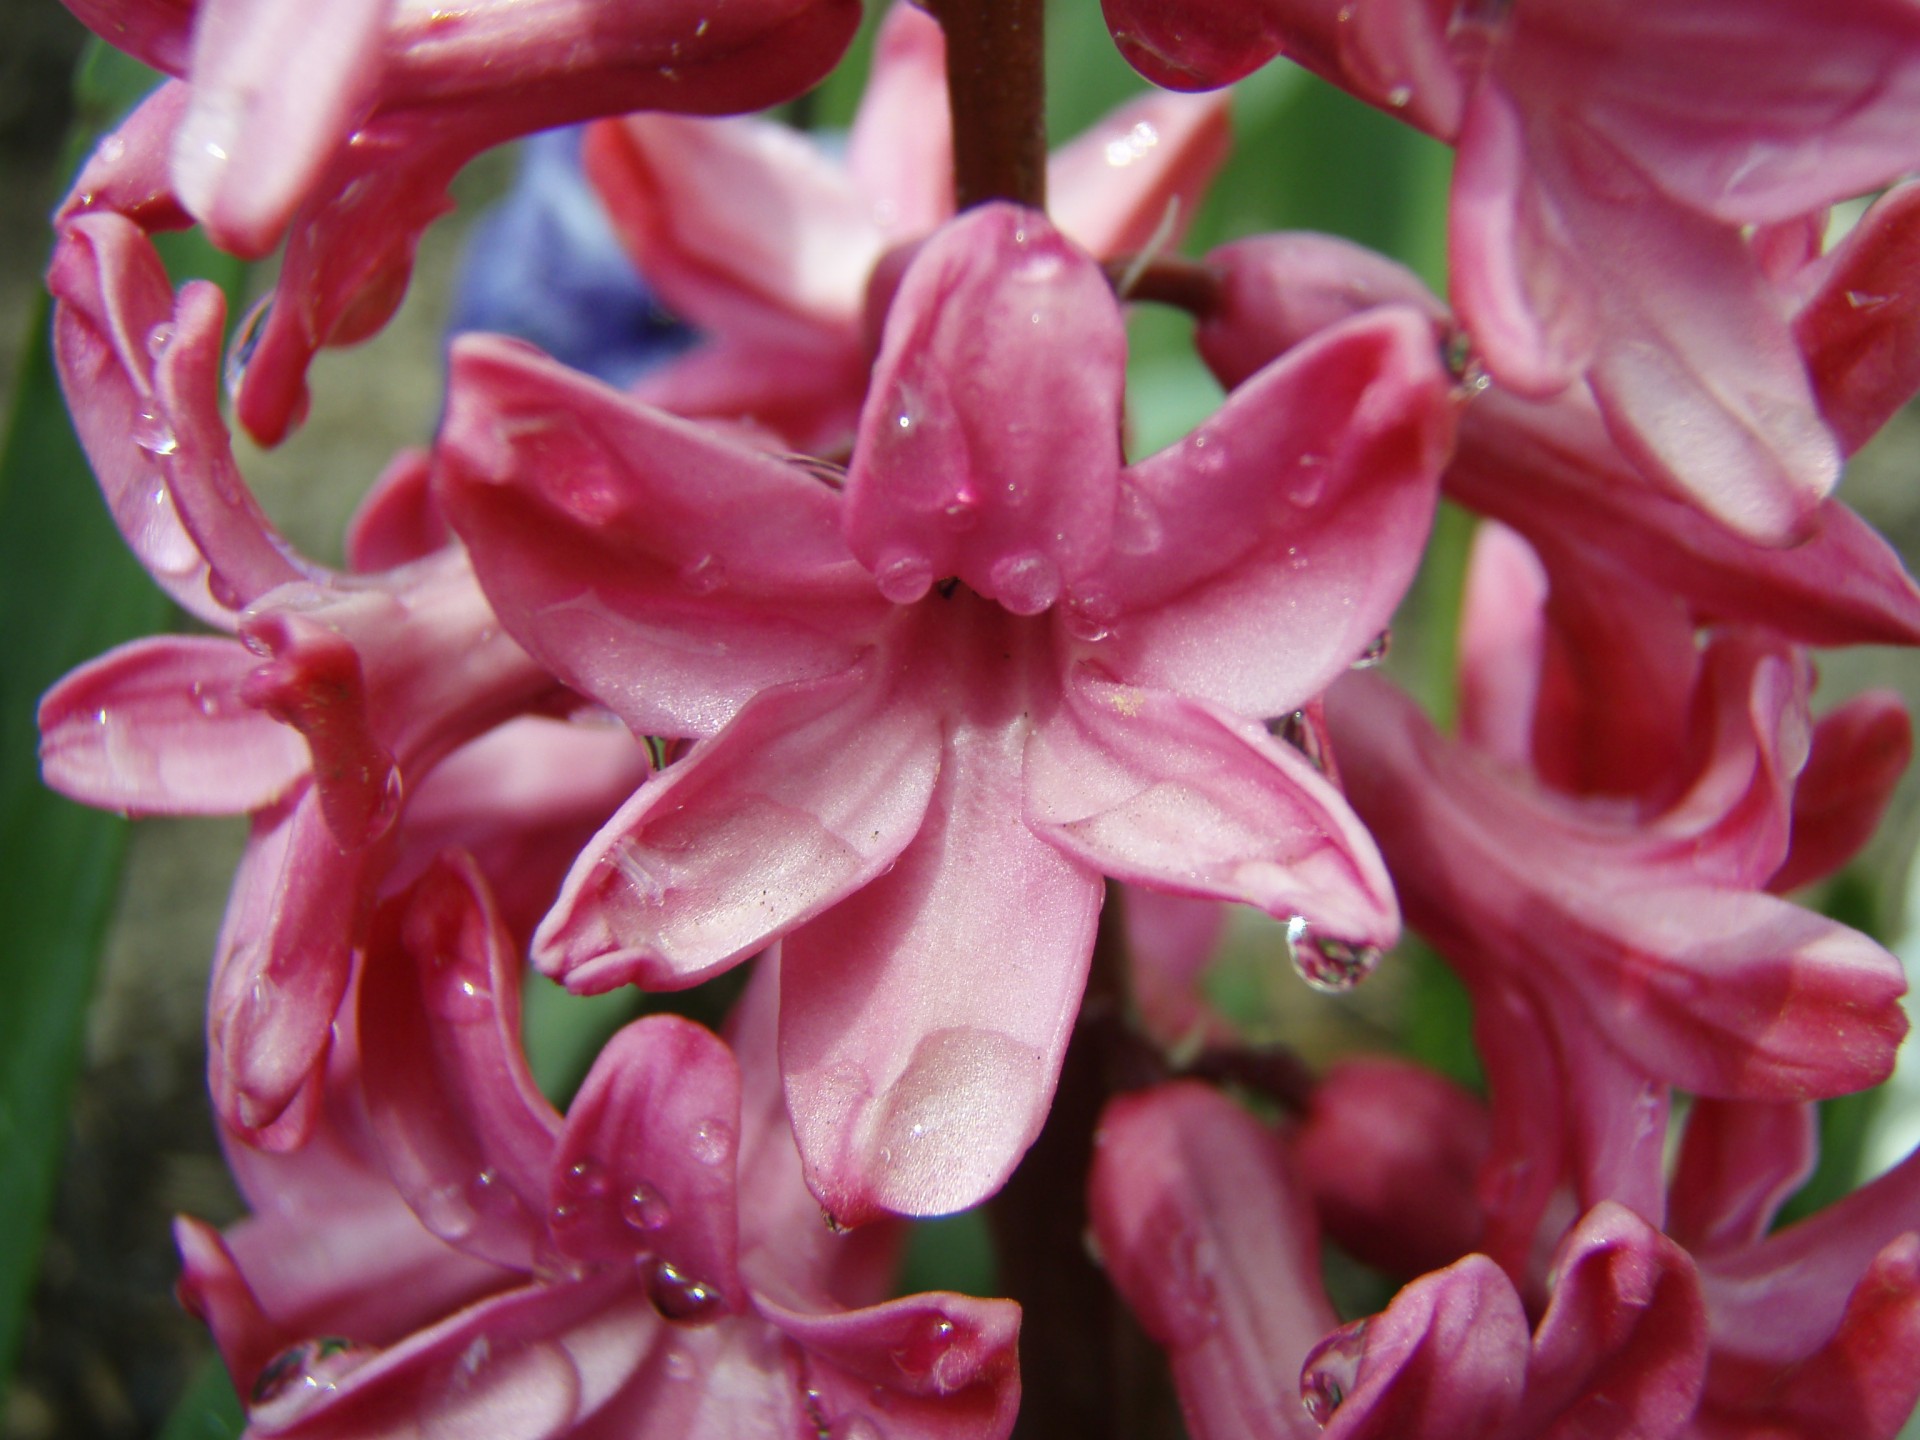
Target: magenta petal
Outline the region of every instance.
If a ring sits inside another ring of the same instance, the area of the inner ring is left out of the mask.
[[[1814,728],[1808,760],[1794,788],[1791,837],[1786,861],[1768,882],[1771,889],[1782,893],[1836,873],[1873,836],[1913,753],[1912,725],[1903,699],[1893,692],[1879,691],[1855,697],[1820,719]]]
[[[507,629],[559,678],[615,710],[638,734],[714,734],[753,695],[772,685],[844,671],[887,609],[840,539],[837,495],[804,470],[640,405],[510,341],[470,337],[455,344],[447,414],[436,456],[442,504],[473,555],[474,568]]]
[[[300,1095],[317,1085],[336,1012],[347,987],[358,926],[368,898],[364,888],[371,851],[341,852],[329,834],[314,792],[307,788],[275,808],[258,814],[236,877],[216,951],[208,1017],[209,1083],[221,1118],[253,1143],[297,1144],[301,1126],[274,1139],[264,1134]]]
[[[431,492],[431,453],[418,446],[400,450],[376,479],[348,522],[345,547],[350,569],[362,574],[397,568],[450,544],[453,536]]]
[[[282,7],[251,0],[200,0],[195,9],[191,101],[175,140],[173,172],[181,198],[224,249],[254,257],[271,250],[285,221],[377,93],[390,0],[333,0],[319,7]]]
[[[152,68],[174,76],[185,72],[190,54],[192,7],[175,0],[75,0],[67,7],[90,30]]]
[[[736,1268],[739,1238],[736,1181],[741,1112],[740,1075],[728,1047],[709,1031],[678,1016],[647,1016],[625,1027],[603,1048],[571,1106],[552,1162],[549,1212],[553,1239],[562,1253],[593,1266],[631,1265],[640,1253],[652,1254],[654,1301],[669,1318],[708,1320],[743,1308],[747,1300]]]
[[[1919,260],[1914,249],[1920,241],[1920,185],[1911,182],[1894,187],[1875,203],[1828,257],[1819,285],[1793,318],[1794,337],[1804,354],[1822,415],[1847,453],[1859,450],[1920,387],[1920,300],[1907,282]]]
[[[1066,704],[1036,729],[1026,757],[1026,804],[1034,830],[1091,868],[1127,881],[1183,893],[1250,902],[1281,918],[1303,915],[1317,931],[1354,945],[1390,946],[1398,935],[1398,915],[1390,881],[1371,839],[1334,788],[1299,751],[1255,725],[1196,701],[1099,680],[1083,671],[1067,687]]]
[[[361,996],[362,1064],[370,1121],[394,1184],[430,1230],[467,1252],[522,1271],[530,1267],[546,1216],[548,1168],[561,1123],[533,1081],[519,1043],[520,968],[472,862],[461,857],[437,863],[405,899],[388,908],[370,943]]]
[[[1102,0],[1102,10],[1117,47],[1133,67],[1155,84],[1177,91],[1206,90],[1228,85],[1261,66],[1282,50],[1284,32],[1267,5],[1204,4],[1169,8],[1155,0]]]
[[[1118,306],[1100,268],[1036,213],[997,203],[975,209],[928,239],[909,265],[889,312],[846,488],[846,533],[849,546],[897,604],[918,600],[934,580],[954,576],[1019,615],[1038,614],[1104,559],[1113,521],[1125,339]]]
[[[1700,1098],[1691,1107],[1671,1185],[1667,1231],[1693,1254],[1703,1257],[1753,1244],[1765,1236],[1781,1206],[1814,1172],[1818,1141],[1815,1108],[1808,1104],[1723,1101]]]
[[[1038,1133],[1047,1112],[1085,979],[1101,896],[1098,877],[1031,832],[1022,820],[1019,776],[1023,726],[959,726],[949,738],[933,800],[920,831],[890,871],[786,939],[782,958],[780,1048],[787,1098],[810,1187],[841,1223],[858,1224],[882,1211],[931,1215],[964,1209],[996,1191]]]
[[[692,984],[739,960],[881,874],[915,835],[933,790],[940,761],[938,718],[871,658],[842,674],[769,691],[751,701],[724,730],[637,792],[581,854],[535,940],[536,961],[578,991],[601,991],[626,982],[670,989]]]
[[[255,1376],[291,1336],[266,1315],[217,1228],[187,1217],[174,1220],[173,1232],[183,1269],[175,1291],[181,1306],[206,1324],[231,1376]]]
[[[131,642],[70,673],[43,697],[39,710],[42,775],[49,786],[85,804],[132,814],[241,814],[267,808],[308,771],[308,756],[299,735],[242,700],[242,684],[259,660],[242,646],[222,637],[160,637]]]
[[[1335,1332],[1308,1356],[1300,1374],[1300,1395],[1334,1440],[1449,1440],[1453,1437],[1498,1435],[1516,1410],[1526,1379],[1529,1329],[1520,1300],[1504,1273],[1483,1255],[1470,1255],[1444,1270],[1430,1274],[1401,1290],[1384,1312]]]
[[[1553,1297],[1534,1337],[1522,1416],[1516,1433],[1566,1435],[1672,1435],[1678,1433],[1699,1399],[1707,1357],[1707,1317],[1692,1262],[1681,1248],[1624,1207],[1609,1203],[1592,1209],[1562,1243],[1554,1259]]]
[[[1412,575],[1431,523],[1439,476],[1451,439],[1453,407],[1428,324],[1413,312],[1395,308],[1363,316],[1296,348],[1233,392],[1216,416],[1180,443],[1129,468],[1123,478],[1112,560],[1077,596],[1088,610],[1105,605],[1113,631],[1095,653],[1112,673],[1131,683],[1204,698],[1247,716],[1283,715],[1322,691],[1384,628]]]
[[[861,1310],[821,1314],[802,1313],[759,1301],[759,1312],[802,1350],[802,1380],[808,1391],[818,1391],[819,1422],[842,1434],[858,1435],[862,1416],[870,1427],[884,1422],[887,1432],[952,1440],[999,1440],[1011,1430],[1021,1394],[1017,1347],[1021,1311],[1013,1302],[940,1293],[908,1296]]]
[[[1088,1189],[1093,1234],[1110,1277],[1150,1337],[1168,1350],[1187,1423],[1196,1440],[1312,1440],[1319,1429],[1299,1402],[1295,1379],[1311,1347],[1337,1321],[1320,1285],[1318,1244],[1312,1214],[1273,1136],[1224,1097],[1190,1081],[1115,1099],[1102,1117]]]
[[[1519,772],[1532,767],[1535,720],[1547,644],[1545,612],[1549,578],[1537,555],[1517,533],[1495,520],[1476,526],[1462,595],[1458,642],[1458,732],[1461,742]]]
[[[192,93],[189,84],[171,80],[152,91],[114,131],[97,143],[53,216],[57,229],[82,211],[109,211],[125,217],[147,232],[187,228],[194,223],[173,192],[169,174],[172,140]],[[131,36],[123,32],[112,37],[115,47],[132,51]],[[75,11],[90,5],[90,0],[76,0]],[[159,0],[164,9],[175,11],[169,0]],[[125,10],[124,0],[113,0],[117,8]]]

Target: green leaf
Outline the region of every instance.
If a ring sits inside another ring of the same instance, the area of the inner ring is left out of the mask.
[[[67,1110],[82,1052],[82,1028],[103,934],[113,908],[126,822],[83,809],[46,791],[38,781],[35,707],[43,691],[72,667],[133,636],[166,627],[171,607],[120,541],[68,422],[52,364],[45,300],[33,310],[32,335],[0,449],[0,704],[0,918],[8,941],[0,955],[0,1194],[0,1387],[4,1389],[17,1356],[67,1126]],[[82,154],[89,128],[120,112],[153,82],[152,74],[103,57],[97,44],[78,82],[83,121],[69,152]],[[173,260],[232,287],[241,275],[237,261],[176,245]]]
[[[218,1357],[208,1357],[198,1368],[186,1391],[161,1430],[158,1440],[234,1440],[245,1428],[244,1412],[223,1364]]]

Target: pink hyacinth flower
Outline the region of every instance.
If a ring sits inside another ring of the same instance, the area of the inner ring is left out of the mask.
[[[518,864],[520,911],[550,901],[555,859],[527,853],[600,823],[615,797],[647,774],[646,754],[622,733],[551,725],[498,732],[484,776],[467,769],[457,803],[444,783],[421,815],[427,826],[409,842],[394,833],[404,804],[436,793],[428,777],[444,757],[554,696],[557,686],[498,626],[460,550],[450,546],[378,576],[333,574],[295,554],[264,517],[237,472],[217,401],[223,304],[213,286],[191,285],[176,299],[148,240],[127,220],[100,214],[72,221],[53,262],[56,357],[85,447],[121,531],[164,589],[225,636],[163,636],[132,642],[73,672],[40,703],[43,772],[49,785],[83,802],[134,814],[251,814],[254,822],[216,954],[209,1024],[211,1089],[226,1122],[263,1143],[297,1144],[311,1118],[331,1028],[365,916],[379,887],[418,873],[420,841],[504,846]],[[557,762],[568,778],[533,803],[512,785],[518,766],[550,774]]]
[[[638,268],[669,309],[707,336],[701,348],[642,378],[633,392],[643,400],[683,415],[754,420],[806,453],[844,453],[854,436],[879,322],[899,268],[874,269],[888,252],[916,243],[953,215],[951,142],[941,26],[921,10],[902,2],[891,10],[876,39],[872,74],[842,159],[830,158],[807,136],[769,122],[742,118],[717,124],[661,114],[632,116],[592,127],[585,142],[585,164]],[[1098,259],[1176,241],[1228,146],[1226,98],[1156,94],[1125,105],[1055,154],[1048,171],[1048,213],[1064,233]]]
[[[579,990],[692,985],[783,935],[781,1061],[809,1182],[839,1220],[960,1209],[993,1192],[1039,1130],[1078,1003],[1105,875],[1306,917],[1316,938],[1377,945],[1395,933],[1396,907],[1370,841],[1327,780],[1253,718],[1300,707],[1361,653],[1392,611],[1424,537],[1451,418],[1445,380],[1419,318],[1385,311],[1312,344],[1258,377],[1182,444],[1123,469],[1118,446],[1122,348],[1119,310],[1098,267],[1036,214],[994,205],[964,215],[922,248],[894,300],[846,484],[640,405],[511,345],[476,338],[456,346],[440,493],[507,628],[569,684],[601,700],[639,733],[705,737],[619,813],[582,857],[535,943],[535,961]]]
[[[250,1156],[251,1197],[259,1215],[221,1242],[203,1229],[187,1229],[188,1292],[211,1323],[242,1393],[252,1397],[250,1434],[295,1437],[468,1434],[495,1440],[874,1433],[931,1440],[999,1440],[1018,1409],[1017,1306],[945,1293],[884,1299],[894,1250],[887,1230],[834,1234],[802,1182],[774,1062],[775,999],[771,967],[751,987],[733,1023],[740,1060],[714,1035],[672,1015],[633,1022],[604,1048],[564,1118],[536,1090],[519,1047],[519,962],[472,864],[450,856],[382,912],[358,1004],[365,1111],[358,1140],[387,1164],[386,1204],[412,1206],[438,1271],[481,1278],[476,1300],[367,1273],[383,1240],[352,1225],[366,1210],[300,1211],[304,1234],[278,1222],[278,1205],[307,1206],[303,1190],[274,1188],[289,1159]],[[337,1299],[313,1305],[289,1281],[307,1257],[332,1255]]]
[[[319,348],[361,340],[384,324],[402,298],[420,231],[452,205],[446,186],[469,158],[492,146],[548,127],[644,108],[703,114],[740,113],[784,101],[816,82],[838,60],[859,21],[859,0],[755,0],[723,7],[688,3],[607,4],[604,0],[495,0],[454,9],[425,9],[364,0],[288,9],[251,0],[207,0],[191,8],[164,0],[76,0],[72,8],[99,33],[180,80],[163,87],[93,153],[59,214],[112,209],[150,227],[202,222],[219,245],[248,256],[266,253],[285,236],[288,245],[276,291],[239,340],[237,415],[261,443],[276,443],[305,416],[307,366]]]
[[[1460,7],[1423,0],[1356,6],[1320,0],[1168,7],[1109,0],[1108,17],[1137,65],[1165,83],[1219,83],[1278,50],[1459,148],[1449,219],[1455,305],[1496,382],[1539,399],[1585,380],[1616,443],[1648,474],[1694,489],[1724,522],[1768,544],[1794,540],[1837,476],[1837,447],[1819,412],[1780,297],[1769,281],[1765,233],[1749,241],[1747,228],[1787,225],[1899,178],[1920,160],[1913,124],[1920,101],[1920,19],[1904,4],[1858,3],[1835,9],[1806,0],[1693,0],[1656,7],[1545,0]]]

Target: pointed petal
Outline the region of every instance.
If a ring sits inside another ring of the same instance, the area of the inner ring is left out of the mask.
[[[1322,1290],[1314,1219],[1274,1137],[1224,1097],[1194,1082],[1182,1082],[1115,1099],[1102,1116],[1089,1183],[1091,1223],[1103,1264],[1147,1334],[1168,1350],[1187,1423],[1196,1440],[1311,1440],[1320,1430],[1299,1402],[1295,1381],[1308,1351],[1338,1321]]]
[[[469,337],[455,344],[448,408],[437,453],[440,497],[505,627],[548,669],[617,712],[639,735],[715,734],[754,694],[775,684],[844,672],[887,608],[839,539],[839,497],[797,467],[646,408],[508,341]]]
[[[1048,171],[1049,210],[1064,233],[1090,254],[1105,261],[1131,252],[1175,247],[1197,211],[1208,185],[1226,158],[1230,142],[1228,95],[1224,91],[1202,96],[1151,93],[1123,105],[1053,154]]]
[[[601,991],[626,982],[673,989],[697,982],[745,957],[884,873],[919,828],[940,766],[938,717],[872,658],[839,675],[769,691],[749,703],[726,729],[636,793],[583,851],[535,941],[535,961],[578,991]]]
[[[1216,416],[1182,442],[1128,469],[1123,480],[1114,557],[1076,596],[1089,613],[1104,607],[1112,626],[1098,653],[1109,670],[1130,683],[1204,698],[1246,716],[1279,715],[1300,707],[1350,664],[1387,624],[1424,547],[1452,428],[1453,407],[1428,324],[1411,311],[1391,309],[1354,320],[1293,350],[1233,392]]]
[[[785,940],[782,957],[780,1050],[788,1103],[811,1189],[842,1224],[856,1224],[883,1212],[941,1214],[965,1208],[994,1193],[1035,1138],[1046,1115],[1084,983],[1101,895],[1098,878],[1029,831],[1021,818],[1022,725],[960,726],[950,736],[927,818],[892,870]]]
[[[1838,872],[1876,832],[1897,784],[1912,758],[1912,727],[1903,698],[1890,691],[1877,691],[1853,698],[1821,718],[1814,728],[1808,760],[1794,789],[1790,846],[1784,865],[1769,879],[1769,889],[1782,893]]]
[[[375,481],[349,520],[345,544],[350,569],[362,574],[392,569],[423,557],[453,541],[453,536],[431,492],[431,452],[417,446],[400,450]]]
[[[1068,684],[1066,704],[1035,730],[1026,758],[1026,804],[1035,831],[1095,871],[1181,893],[1249,902],[1281,918],[1304,915],[1316,930],[1354,945],[1390,945],[1398,934],[1398,916],[1390,882],[1372,841],[1331,784],[1296,749],[1275,739],[1262,727],[1181,697],[1104,682],[1082,670]]]
[[[269,807],[308,771],[308,756],[298,734],[242,700],[242,685],[260,661],[243,647],[223,637],[153,637],[125,645],[70,673],[42,698],[39,710],[42,775],[49,786],[83,803],[130,814],[242,814]]]
[[[1461,604],[1458,643],[1458,733],[1463,743],[1518,771],[1532,767],[1534,731],[1547,645],[1545,611],[1549,578],[1537,555],[1517,533],[1496,521],[1486,521],[1475,529]]]
[[[1920,327],[1914,310],[1920,299],[1909,282],[1918,260],[1914,248],[1920,241],[1920,184],[1911,182],[1896,186],[1874,203],[1828,258],[1817,288],[1799,308],[1793,319],[1794,339],[1803,352],[1822,415],[1847,453],[1857,452],[1920,387]]]
[[[1689,1112],[1669,1195],[1668,1233],[1695,1255],[1703,1258],[1751,1245],[1766,1236],[1781,1205],[1812,1175],[1817,1156],[1816,1111],[1812,1105],[1730,1101],[1696,1098]]]
[[[891,304],[845,491],[847,544],[896,603],[916,601],[935,580],[957,575],[974,591],[1024,616],[1041,612],[1104,559],[1113,521],[1125,339],[1118,305],[1100,268],[1036,213],[999,203],[977,207],[937,233],[915,255]]]
[[[687,418],[729,421],[766,430],[805,456],[847,454],[852,448],[871,360],[862,348],[849,344],[775,350],[762,347],[745,338],[711,337],[688,352],[641,376],[628,390],[634,399]],[[820,463],[837,484],[842,477]]]
[[[892,3],[877,33],[869,77],[847,139],[847,167],[858,190],[871,207],[872,218],[889,238],[903,238],[927,235],[953,213],[952,123],[946,85],[944,33],[931,15],[910,3]]]
[[[169,170],[172,139],[192,95],[190,85],[175,79],[157,87],[108,135],[100,139],[53,216],[56,229],[64,229],[67,221],[85,211],[105,211],[122,215],[148,233],[186,228],[195,223],[173,192]],[[114,37],[115,46],[135,54],[136,36],[126,32]],[[179,13],[168,0],[160,0],[161,6],[173,15]],[[79,0],[74,9],[91,8],[92,0]],[[125,12],[128,7],[116,0],[113,7]]]
[[[520,975],[518,962],[472,861],[459,857],[437,862],[405,898],[386,907],[369,944],[360,1003],[364,1080],[370,1122],[392,1180],[423,1223],[452,1246],[522,1272],[530,1268],[547,1219],[547,1181],[561,1123],[531,1078],[520,1043]]]

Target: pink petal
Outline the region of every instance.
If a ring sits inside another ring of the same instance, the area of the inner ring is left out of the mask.
[[[1038,1133],[1050,1102],[1084,982],[1102,892],[1094,875],[1028,830],[1021,818],[1020,770],[1025,725],[974,721],[951,728],[931,806],[918,834],[889,872],[784,941],[781,988],[780,1051],[788,1104],[811,1188],[838,1222],[855,1225],[880,1213],[939,1214],[966,1208],[996,1191]]]
[[[1520,536],[1495,520],[1475,528],[1461,604],[1458,643],[1458,734],[1463,744],[1521,772],[1533,765],[1534,729],[1548,638],[1544,613],[1548,596],[1548,576],[1537,555]]]
[[[1784,864],[1769,880],[1769,888],[1782,893],[1836,873],[1872,838],[1892,798],[1894,787],[1907,769],[1913,750],[1912,725],[1903,699],[1893,692],[1877,691],[1853,698],[1821,718],[1814,728],[1809,757],[1794,789],[1790,847]]]
[[[354,572],[367,573],[392,569],[421,558],[450,543],[453,537],[431,491],[431,453],[421,447],[403,448],[376,479],[349,521],[345,544],[349,565]]]
[[[199,0],[194,17],[191,102],[175,139],[173,171],[181,198],[222,248],[256,258],[272,248],[284,223],[378,93],[389,0],[348,0],[315,8],[270,6],[254,0]]]
[[[1916,297],[1907,279],[1914,273],[1920,185],[1906,183],[1889,190],[1866,213],[1829,256],[1817,289],[1800,307],[1793,321],[1794,336],[1805,357],[1822,415],[1845,451],[1856,452],[1920,389],[1920,331],[1913,316]]]
[[[847,166],[857,190],[868,201],[874,221],[888,237],[916,237],[929,233],[952,214],[953,199],[951,116],[946,87],[944,35],[937,21],[910,2],[891,4],[875,38],[873,59],[865,89],[847,139]]]
[[[1438,477],[1450,440],[1452,407],[1428,326],[1413,313],[1395,310],[1361,318],[1293,351],[1235,391],[1215,417],[1181,443],[1129,468],[1123,480],[1113,559],[1076,597],[1087,612],[1111,615],[1111,633],[1094,653],[1110,672],[1133,684],[1204,698],[1246,716],[1284,715],[1324,689],[1383,629],[1412,575],[1430,526]]]
[[[1281,918],[1304,915],[1316,931],[1353,945],[1390,945],[1397,936],[1398,918],[1390,881],[1371,840],[1332,785],[1301,754],[1260,727],[1199,702],[1100,680],[1081,670],[1068,685],[1065,705],[1036,730],[1026,757],[1026,809],[1036,832],[1094,871],[1176,892],[1249,902]]]
[[[169,171],[173,136],[192,97],[191,86],[176,80],[159,85],[111,132],[97,143],[53,217],[57,229],[64,229],[67,221],[84,211],[110,211],[126,217],[147,232],[188,228],[194,222],[173,192]],[[139,38],[133,26],[113,38],[117,47],[138,54]],[[160,0],[159,8],[178,18],[182,13],[166,0]],[[93,10],[93,0],[77,0],[76,13]],[[179,48],[184,54],[186,35],[184,25],[179,32]],[[122,0],[116,0],[116,9],[128,10]],[[155,69],[174,70],[173,66],[155,64]]]
[[[405,899],[388,907],[369,945],[360,1009],[366,1096],[371,1125],[392,1181],[427,1228],[466,1252],[524,1272],[531,1267],[547,1216],[548,1173],[561,1123],[532,1080],[520,1043],[520,968],[472,862],[460,857],[436,864]]]
[[[1299,1402],[1295,1379],[1311,1347],[1337,1320],[1321,1289],[1314,1219],[1273,1136],[1222,1096],[1191,1081],[1119,1098],[1108,1105],[1098,1132],[1088,1194],[1093,1233],[1108,1273],[1149,1336],[1168,1350],[1188,1427],[1196,1440],[1227,1440],[1248,1436],[1311,1440],[1319,1429]]]
[[[672,312],[705,331],[752,335],[771,347],[820,346],[820,331],[838,332],[849,345],[856,340],[868,273],[882,248],[882,233],[869,201],[857,193],[849,176],[802,133],[771,121],[741,118],[719,122],[660,114],[639,114],[595,125],[588,131],[582,162],[633,262]]]
[[[1102,9],[1116,45],[1130,64],[1151,82],[1172,90],[1205,90],[1227,85],[1260,67],[1281,51],[1286,33],[1269,12],[1269,7],[1215,4],[1171,9],[1150,0],[1102,0]]]
[[[1089,254],[1105,260],[1135,251],[1176,246],[1198,209],[1208,184],[1225,160],[1230,142],[1227,95],[1221,92],[1205,96],[1149,94],[1118,108],[1054,154],[1048,169],[1049,210],[1062,231]]]
[[[161,636],[124,645],[64,677],[40,702],[42,776],[48,785],[83,803],[131,814],[241,814],[269,807],[308,771],[308,756],[298,734],[243,701],[242,683],[259,662],[256,656],[226,638]]]
[[[441,498],[505,627],[560,679],[609,706],[639,734],[714,734],[754,695],[772,685],[844,672],[887,608],[843,547],[836,494],[796,467],[641,406],[509,341],[468,337],[455,344],[448,410],[437,451]]]
[[[1129,977],[1133,1001],[1143,1023],[1156,1042],[1168,1049],[1215,1030],[1225,1033],[1227,1027],[1208,1013],[1200,993],[1201,975],[1214,956],[1227,919],[1227,907],[1215,901],[1174,895],[1140,886],[1129,886],[1122,892],[1109,891],[1106,904],[1119,904],[1132,968]]]
[[[812,344],[805,348],[768,350],[745,338],[714,337],[639,377],[628,391],[635,399],[678,415],[759,426],[805,455],[847,454],[852,447],[871,360],[862,347]],[[840,478],[830,467],[820,473]]]
[[[868,660],[840,675],[771,690],[750,702],[726,729],[635,794],[582,853],[535,941],[536,962],[578,991],[601,991],[626,982],[676,989],[724,969],[883,874],[919,829],[940,766],[937,715],[880,666]]]
[[[668,1318],[703,1323],[743,1310],[747,1301],[737,1270],[739,1235],[735,1176],[741,1120],[740,1075],[728,1047],[704,1028],[675,1015],[638,1019],[604,1046],[571,1106],[552,1161],[549,1195],[552,1236],[561,1253],[595,1267],[630,1267],[642,1252],[652,1257],[645,1270],[655,1306]]]
[[[177,0],[75,0],[69,10],[93,32],[150,67],[177,76],[185,72],[190,51],[192,7]]]
[[[849,546],[897,604],[918,600],[934,581],[951,575],[1020,616],[1041,613],[1104,558],[1112,526],[1125,343],[1118,307],[1099,267],[1036,214],[996,203],[977,208],[934,235],[910,263],[889,312],[846,488],[846,533]]]
[[[1689,1112],[1671,1187],[1667,1231],[1691,1252],[1703,1258],[1753,1244],[1765,1237],[1781,1205],[1812,1175],[1817,1156],[1816,1110],[1810,1105],[1725,1101],[1696,1099]]]

